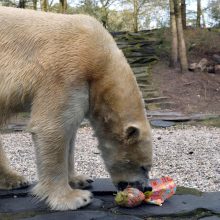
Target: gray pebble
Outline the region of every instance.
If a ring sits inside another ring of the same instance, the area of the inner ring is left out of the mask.
[[[164,129],[152,129],[153,139],[153,167],[151,173],[151,178],[156,178],[167,175],[171,176],[175,181],[179,185],[196,188],[202,191],[220,191],[220,128],[183,126],[181,128],[177,127],[173,127]],[[29,181],[37,181],[37,176],[34,149],[30,134],[26,133],[11,133],[9,134],[2,134],[3,145],[7,153],[10,160],[11,166],[15,168],[18,172],[26,176]],[[91,177],[109,177],[109,176],[103,164],[100,154],[97,154],[97,141],[93,134],[93,130],[89,127],[79,128],[77,135],[75,153],[75,166],[78,173],[89,175]]]

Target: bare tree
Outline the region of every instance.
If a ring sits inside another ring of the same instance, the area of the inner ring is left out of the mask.
[[[186,29],[186,1],[185,0],[181,0],[181,8],[182,22],[183,29]]]
[[[186,52],[186,49],[184,36],[182,24],[181,9],[181,4],[180,0],[174,0],[174,4],[176,19],[177,30],[178,42],[178,48],[180,63],[181,71],[182,73],[187,72],[188,68],[188,64]]]
[[[41,10],[47,12],[48,10],[48,0],[42,0],[40,1],[41,5]]]
[[[201,12],[202,13],[201,16],[202,16],[203,28],[206,28],[206,23],[204,13],[203,9]]]
[[[133,0],[133,30],[134,32],[138,32],[139,28],[138,30],[138,13],[139,15],[138,11],[138,7],[139,9],[138,4],[138,0]]]
[[[171,53],[170,62],[170,67],[174,67],[173,68],[177,67],[178,61],[178,43],[177,30],[176,21],[175,17],[174,4],[173,0],[169,0],[170,8],[170,25],[172,37]]]
[[[132,7],[132,11],[133,19],[132,17],[133,26],[133,30],[134,32],[138,32],[139,30],[139,18],[140,14],[142,11],[142,10],[148,1],[149,0],[123,0],[122,3],[125,4],[130,4]]]
[[[197,0],[197,14],[196,25],[199,29],[201,26],[201,17],[202,13],[201,6],[201,0]]]
[[[100,7],[101,17],[101,21],[104,27],[107,28],[108,26],[109,20],[108,16],[109,18],[109,7],[116,1],[114,0],[100,0],[101,8]]]
[[[184,36],[182,23],[181,8],[181,0],[169,0],[170,6],[170,22],[172,37],[172,44],[170,65],[171,67],[175,67],[177,66],[178,58],[179,57],[180,64],[181,70],[182,73],[187,72],[188,68],[188,63],[187,59],[185,41]]]
[[[67,0],[60,0],[60,7],[59,12],[62,13],[66,13],[67,7]]]
[[[37,0],[33,0],[33,9],[36,10],[37,10]]]
[[[19,0],[18,7],[19,8],[25,8],[26,6],[26,0]]]

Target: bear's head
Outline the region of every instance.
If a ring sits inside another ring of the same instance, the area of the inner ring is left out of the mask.
[[[151,168],[152,164],[152,153],[151,132],[149,124],[147,120],[145,120],[138,124],[131,123],[125,126],[122,133],[123,135],[119,136],[117,132],[118,129],[113,132],[109,132],[108,129],[113,129],[113,127],[104,128],[103,130],[105,134],[102,135],[106,138],[99,138],[99,148],[101,152],[103,159],[107,169],[111,176],[113,183],[117,186],[119,190],[123,190],[125,188],[129,185],[138,188],[143,191],[149,187],[149,172]]]

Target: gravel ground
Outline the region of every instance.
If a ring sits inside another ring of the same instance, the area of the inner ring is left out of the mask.
[[[175,182],[179,185],[196,188],[202,191],[220,191],[220,128],[201,127],[181,126],[165,129],[153,129],[152,132],[153,133],[154,163],[151,173],[151,178],[159,177],[165,175],[169,175],[174,178]],[[26,133],[11,133],[9,134],[2,134],[3,144],[13,167],[28,178],[31,181],[37,181],[35,158],[33,145],[30,134]],[[105,169],[99,152],[96,147],[97,141],[93,134],[92,128],[87,127],[79,128],[76,144],[76,154],[75,156],[76,168],[79,173],[83,173],[93,177],[108,177],[108,174]]]

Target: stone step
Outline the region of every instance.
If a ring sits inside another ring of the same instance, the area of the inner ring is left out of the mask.
[[[122,50],[127,48],[127,45],[118,45],[118,48]]]
[[[157,60],[153,59],[151,61],[148,59],[144,60],[146,59],[141,59],[140,62],[137,60],[136,60],[132,63],[130,63],[130,66],[133,67],[143,67],[150,64],[155,61]]]
[[[141,79],[137,79],[137,83],[140,84],[152,85],[151,84],[151,83],[149,79],[146,78],[148,77]]]
[[[148,55],[150,53],[154,53],[155,55],[156,51],[154,47],[156,46],[147,44],[139,43],[131,43],[133,44],[125,45],[127,44],[117,45],[119,49],[120,49],[125,53],[132,52],[130,53],[134,52],[138,52]]]
[[[132,69],[136,74],[145,72],[149,69],[148,68],[147,66],[143,67],[133,67]]]
[[[162,117],[160,116],[164,117],[168,116],[168,117],[172,116],[177,117],[185,115],[181,112],[171,111],[147,111],[147,115],[154,117]]]
[[[169,121],[180,122],[184,122],[192,120],[191,119],[191,117],[189,116],[178,116],[174,117],[170,116],[171,117],[158,117],[155,119],[160,120]]]
[[[151,47],[156,45],[160,44],[160,42],[152,39],[129,39],[125,37],[124,38],[116,39],[114,40],[116,40],[116,44],[119,46],[126,46],[128,47],[134,45],[142,45]]]
[[[142,32],[134,33],[126,32],[120,33],[116,32],[118,33],[113,33],[113,35],[116,40],[117,44],[123,51],[129,63],[132,68],[136,78],[138,85],[142,92],[143,97],[145,101],[147,109],[158,110],[162,108],[169,108],[173,103],[169,102],[168,97],[160,97],[159,92],[155,90],[154,86],[152,85],[152,81],[148,67],[149,64],[158,60],[158,58],[156,55],[155,46],[162,43],[154,38],[154,33],[150,32]]]
[[[176,124],[175,122],[171,121],[166,121],[157,119],[153,119],[149,117],[148,118],[151,126],[155,127],[164,128],[169,128],[167,127],[175,126]]]
[[[135,74],[137,81],[139,80],[140,81],[146,80],[149,81],[150,80],[151,82],[151,77],[152,76],[148,75],[144,74],[146,75],[142,74],[137,75]],[[152,82],[151,83],[152,85]]]
[[[144,56],[155,55],[155,48],[153,48],[148,46],[138,45],[140,44],[129,47],[123,49],[124,54],[130,54],[134,53],[132,54],[139,56]],[[135,54],[136,53],[138,54]]]
[[[157,92],[152,86],[148,86],[150,87],[144,88],[145,87],[139,88],[142,90],[140,91],[149,92]]]
[[[127,52],[134,53],[139,53],[143,55],[144,56],[149,56],[151,54],[155,55],[156,53],[156,48],[154,46],[150,46],[142,44],[136,44],[138,45],[134,45],[136,46],[134,47],[131,46],[124,49],[125,53]]]
[[[139,79],[144,79],[145,78],[150,79],[151,78],[149,73],[145,72],[140,73],[136,74],[134,73],[136,78]]]
[[[25,190],[20,189],[16,190],[6,190],[4,191],[0,190],[0,220],[12,219],[43,220],[87,220],[96,219],[117,220],[129,220],[158,219],[202,219],[208,216],[209,218],[217,220],[220,215],[220,208],[219,204],[220,198],[220,192],[201,192],[192,188],[178,187],[175,195],[165,201],[162,206],[149,205],[144,203],[138,207],[132,208],[123,208],[116,205],[114,201],[116,190],[110,179],[96,179],[92,184],[92,188],[88,189],[94,193],[94,198],[91,204],[78,210],[70,211],[52,211],[46,206],[45,201],[39,201],[35,198],[31,196],[30,191],[31,187]]]
[[[142,91],[142,94],[144,99],[151,98],[155,98],[159,96],[159,93],[156,91],[151,92],[147,91]]]
[[[140,44],[136,44],[138,45],[133,45],[128,47],[128,48],[123,50],[124,52],[139,53],[148,55],[150,53],[154,53],[155,55],[155,48],[152,46],[147,46]]]
[[[147,110],[161,110],[161,108],[160,103],[148,103],[150,104],[145,104],[146,111]]]
[[[167,110],[172,109],[175,104],[174,102],[168,101],[163,101],[165,102],[161,102],[153,103],[155,102],[149,103],[145,103],[145,108],[148,110],[153,110],[151,111],[165,109]]]
[[[125,54],[125,56],[129,64],[132,65],[132,62],[139,62],[139,60],[141,64],[145,63],[145,67],[146,66],[150,63],[155,62],[153,61],[157,61],[159,60],[158,57],[154,56],[155,55],[143,56],[134,56],[130,55],[126,56]],[[144,61],[143,63],[142,61],[143,59]]]
[[[144,75],[149,75],[149,70],[145,67],[147,66],[143,67],[145,66],[141,67],[132,67],[132,69],[134,73],[136,76],[146,74]],[[141,69],[142,68],[144,69]]]
[[[28,124],[22,123],[9,123],[2,127],[1,131],[2,129],[2,131],[7,133],[8,132],[20,132],[25,130],[27,125]]]
[[[148,64],[144,63],[138,63],[130,64],[131,69],[132,68],[137,67],[147,67],[145,66],[151,63],[149,62]],[[154,62],[153,60],[152,62]]]
[[[174,102],[167,100],[167,101],[159,103],[157,104],[159,104],[161,109],[165,109],[169,110],[170,108],[170,110],[174,108],[175,104]]]
[[[153,89],[153,88],[152,84],[138,83],[138,87],[139,86],[141,90],[144,89]]]
[[[210,114],[184,114],[180,112],[176,112],[170,111],[169,112],[165,111],[147,111],[147,116],[154,119],[168,121],[177,121],[175,122],[182,121],[187,121],[191,120],[196,121],[206,120],[218,118],[220,117],[220,115]]]
[[[115,32],[111,32],[111,35],[115,38],[126,35],[128,32],[129,31],[113,31]]]
[[[134,37],[139,36],[144,36],[142,35],[150,37],[148,36],[154,36],[154,32],[150,30],[142,30],[144,31],[140,31],[136,33],[134,32],[128,32],[127,34],[130,36],[136,36]]]
[[[146,49],[146,52],[129,52],[125,51],[124,54],[126,57],[127,58],[146,58],[150,56],[150,57],[155,55],[155,51],[147,51]]]
[[[144,78],[148,77],[149,76],[147,72],[143,72],[141,73],[134,73],[137,79]]]
[[[166,97],[157,97],[155,98],[150,98],[146,100],[144,100],[146,104],[151,103],[157,103],[162,101],[166,101],[170,98]]]
[[[130,35],[130,36],[140,34],[138,35],[142,34],[143,36],[143,34],[147,36],[154,36],[155,33],[154,30],[142,30],[137,33],[125,31],[119,31],[111,32],[112,36],[115,37],[119,36]]]

